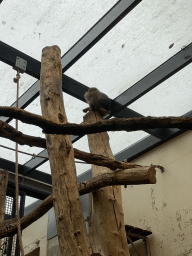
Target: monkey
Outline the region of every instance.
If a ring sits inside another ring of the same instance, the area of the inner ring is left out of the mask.
[[[96,88],[94,87],[90,87],[86,93],[85,93],[84,97],[86,101],[89,105],[89,107],[84,109],[83,108],[83,112],[87,113],[86,112],[91,110],[93,111],[97,111],[102,115],[100,116],[104,116],[110,113],[110,107],[111,99],[105,94],[101,92]]]

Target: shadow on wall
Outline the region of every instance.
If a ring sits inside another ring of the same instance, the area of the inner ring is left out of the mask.
[[[25,256],[39,256],[40,254],[40,247],[37,248]]]

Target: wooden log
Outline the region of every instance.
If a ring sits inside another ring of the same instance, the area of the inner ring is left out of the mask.
[[[86,182],[82,182],[77,184],[80,196],[90,192],[94,191],[99,188],[108,186],[113,185],[127,185],[150,184],[156,184],[155,170],[153,165],[149,167],[141,167],[134,169],[124,170],[118,171],[114,173],[105,173],[93,178]],[[21,219],[21,229],[23,230],[35,221],[41,217],[49,210],[53,207],[53,195],[51,195],[48,197],[30,213]],[[17,229],[16,222],[16,218],[15,218],[0,222],[0,238],[7,236],[12,236],[16,233]]]
[[[53,122],[53,121],[39,115],[33,114],[22,109],[18,109],[14,107],[8,107],[2,106],[0,109],[0,115],[8,117],[16,118],[21,121],[25,123],[35,125],[43,129],[44,132],[48,134],[51,133],[58,134],[81,135],[94,133],[98,133],[108,131],[119,131],[123,130],[128,131],[133,131],[150,129],[161,128],[176,128],[181,129],[192,130],[192,117],[187,117],[183,116],[177,117],[166,116],[160,117],[150,117],[152,116],[145,117],[123,118],[112,118],[108,120],[102,120],[97,123],[91,124],[79,124],[69,123],[65,124],[57,123]]]
[[[20,221],[22,230],[24,229],[37,220],[41,217],[48,211],[53,207],[53,195],[51,195],[48,197],[39,205],[32,211],[28,214],[26,216],[22,217]],[[0,238],[2,238],[6,236],[13,236],[17,231],[17,222],[16,218],[12,218],[12,219],[7,220],[0,223]]]
[[[133,169],[125,170],[118,171],[114,173],[105,173],[102,175],[97,176],[91,179],[86,182],[82,182],[77,184],[80,196],[85,194],[89,193],[103,187],[114,185],[128,185],[151,184],[156,184],[155,170],[155,166],[151,166],[149,167],[141,167]],[[53,195],[50,195],[39,205],[31,212],[22,218],[21,219],[21,229],[23,230],[35,221],[41,217],[49,210],[53,207]],[[0,222],[0,239],[6,236],[12,236],[17,233],[16,218],[15,218]]]
[[[80,195],[92,192],[100,188],[115,185],[132,185],[151,184],[155,184],[156,182],[156,171],[154,166],[149,166],[151,167],[140,167],[132,169],[118,171],[111,173],[112,172],[105,173],[101,175],[96,176],[89,180],[85,182],[78,183],[79,191]]]
[[[0,169],[0,222],[4,221],[5,211],[5,207],[6,195],[8,180],[8,172],[5,170]],[[1,245],[1,239],[0,241],[0,247]]]
[[[89,219],[89,236],[93,252],[99,252],[103,256],[109,256],[107,255],[115,256],[119,255],[130,256],[129,252],[125,230],[122,205],[121,190],[121,186],[111,186],[104,188],[102,188],[92,193],[93,198],[92,213]],[[92,134],[88,135],[88,137],[90,152],[93,153],[107,156],[114,159],[109,143],[109,138],[107,133],[101,133],[99,134]],[[97,122],[103,119],[97,112],[91,111],[84,117],[84,123],[88,124]],[[112,172],[108,168],[92,165],[92,171],[93,177],[103,174],[107,172]]]
[[[84,218],[82,211],[76,179],[76,172],[74,158],[74,153],[71,141],[69,135],[58,135],[46,134],[46,143],[51,167],[54,203],[55,215],[56,217],[57,231],[61,255],[80,256],[90,256],[91,252],[90,245],[88,239]],[[62,91],[62,77],[61,56],[60,49],[56,46],[44,48],[42,54],[41,68],[40,85],[40,92],[42,115],[54,122],[62,124],[67,123],[67,118],[65,112]]]

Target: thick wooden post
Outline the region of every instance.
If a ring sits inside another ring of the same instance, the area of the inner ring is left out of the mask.
[[[109,187],[102,188],[92,193],[93,198],[92,207],[92,213],[90,217],[89,228],[89,236],[93,252],[100,252],[102,256],[130,256],[129,252],[128,245],[126,237],[124,221],[124,217],[122,208],[121,187],[119,186],[111,186]],[[109,143],[109,139],[108,135],[105,131],[104,133],[90,134],[89,133],[88,137],[90,152],[96,154],[107,156],[114,159]],[[94,123],[103,119],[98,112],[91,111],[84,117],[84,121],[86,124],[90,123]],[[112,172],[111,170],[105,167],[98,166],[92,165],[92,171],[93,177],[100,175],[107,172]]]
[[[76,179],[76,172],[74,160],[74,152],[69,135],[62,135],[46,134],[46,143],[51,167],[53,190],[53,201],[55,212],[60,250],[62,256],[90,256],[91,252],[90,245],[88,239],[85,223],[81,207],[81,204]],[[60,48],[56,46],[45,47],[42,52],[40,88],[42,115],[51,120],[58,123],[67,123],[67,119],[64,106],[62,91],[62,79],[61,56]]]
[[[0,169],[0,222],[4,221],[5,211],[5,207],[6,193],[8,181],[8,172],[4,170]],[[1,244],[1,239],[0,241],[0,246]]]

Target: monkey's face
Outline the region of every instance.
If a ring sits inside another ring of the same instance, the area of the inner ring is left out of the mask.
[[[95,96],[98,92],[100,92],[97,88],[93,87],[91,87],[91,89],[90,87],[86,93],[85,93],[84,97],[87,102],[88,104],[93,96],[94,98]]]

